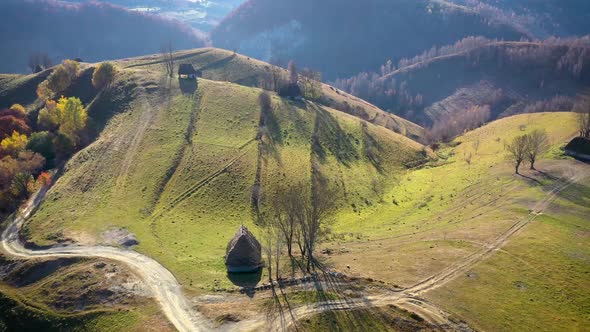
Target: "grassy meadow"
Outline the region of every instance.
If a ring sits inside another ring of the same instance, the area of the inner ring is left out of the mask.
[[[521,115],[497,121],[460,137],[439,151],[441,159],[424,167],[409,171],[399,177],[398,185],[385,196],[384,203],[360,213],[343,212],[334,227],[334,240],[324,245],[337,253],[326,258],[336,269],[386,282],[396,287],[409,287],[481,248],[520,219],[526,217],[537,202],[543,199],[559,180],[575,174],[587,174],[587,167],[563,157],[560,148],[576,134],[575,113],[542,113]],[[560,194],[545,212],[513,237],[506,245],[464,275],[428,293],[424,296],[477,329],[500,331],[562,331],[565,325],[580,331],[590,328],[590,321],[586,315],[589,289],[585,282],[590,252],[584,242],[588,232],[587,220],[590,215],[590,180],[586,178]],[[512,165],[504,157],[503,144],[514,137],[538,128],[547,129],[552,147],[537,165],[538,172],[528,170],[528,164],[522,167],[523,176],[515,176]],[[470,164],[466,159],[471,154]]]

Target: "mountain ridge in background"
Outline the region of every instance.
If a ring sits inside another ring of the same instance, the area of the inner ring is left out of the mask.
[[[106,3],[93,2],[74,4],[45,0],[33,1],[5,0],[0,3],[0,10],[5,18],[0,23],[0,40],[4,41],[0,52],[0,56],[3,60],[0,64],[0,72],[9,73],[22,73],[27,71],[27,62],[30,55],[37,52],[47,53],[55,64],[66,58],[80,58],[87,62],[93,62],[141,55],[159,52],[162,46],[171,43],[175,49],[185,49],[205,46],[208,42],[205,35],[183,23],[153,15],[132,11]]]
[[[435,45],[440,46],[454,42],[470,35],[480,35],[490,38],[517,40],[528,36],[514,27],[500,23],[492,23],[476,13],[463,7],[444,2],[420,0],[416,1],[393,0],[343,1],[329,0],[320,2],[308,0],[294,2],[283,0],[251,0],[244,3],[222,21],[211,33],[212,42],[217,48],[236,49],[242,53],[264,60],[284,65],[291,59],[295,60],[299,65],[321,71],[326,79],[330,80],[379,67],[385,60],[413,56]]]

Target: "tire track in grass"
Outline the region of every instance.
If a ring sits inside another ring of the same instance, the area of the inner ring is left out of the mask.
[[[224,173],[239,160],[248,153],[253,145],[250,144],[256,141],[252,139],[240,146],[238,150],[243,152],[239,153],[227,163],[203,179],[194,184],[188,189],[176,197],[164,207],[158,211],[154,213],[150,219],[150,225],[154,226],[156,221],[166,213],[172,210],[181,203],[190,197],[203,187]]]
[[[146,93],[145,89],[141,94],[140,98],[143,111],[140,116],[136,131],[128,147],[122,162],[120,170],[116,180],[116,188],[121,188],[125,185],[129,170],[137,153],[140,144],[147,130],[147,129],[153,118],[154,113],[154,109],[150,104],[145,94]]]
[[[572,185],[585,176],[580,175],[574,175],[565,181],[557,183],[554,187],[542,200],[538,202],[527,216],[519,220],[482,249],[449,266],[438,273],[403,290],[403,292],[414,295],[419,295],[437,288],[445,284],[484,260],[500,249],[515,235],[522,229],[533,221],[556,199],[558,194]]]
[[[153,215],[154,209],[161,203],[161,195],[169,184],[181,163],[187,151],[192,145],[192,139],[197,129],[197,124],[199,112],[200,111],[201,99],[197,91],[197,94],[192,96],[192,110],[187,128],[185,132],[185,141],[178,150],[176,156],[161,183],[157,188],[153,205],[149,213]]]

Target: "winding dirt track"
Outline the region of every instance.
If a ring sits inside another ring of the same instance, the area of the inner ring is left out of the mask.
[[[19,238],[19,232],[24,222],[34,211],[43,199],[47,191],[46,188],[39,191],[31,198],[22,211],[4,231],[1,237],[1,244],[3,251],[10,255],[24,259],[41,258],[76,257],[93,257],[109,259],[120,262],[127,265],[141,277],[159,303],[163,312],[173,325],[181,332],[198,331],[207,331],[211,329],[208,320],[199,313],[193,310],[182,293],[181,286],[173,275],[164,267],[156,261],[146,256],[131,250],[126,250],[113,247],[99,246],[86,247],[82,246],[75,246],[55,247],[44,250],[31,250],[25,248]]]
[[[416,313],[430,323],[435,324],[444,330],[452,331],[465,330],[471,329],[450,319],[450,314],[419,296],[444,285],[460,275],[465,273],[474,266],[501,249],[511,238],[545,211],[561,192],[582,179],[590,176],[590,170],[584,165],[579,164],[581,168],[571,168],[571,173],[566,180],[558,181],[542,200],[537,203],[526,217],[520,219],[508,229],[499,235],[483,248],[451,265],[436,274],[400,291],[388,292],[374,296],[369,296],[359,301],[329,301],[301,307],[285,312],[280,316],[284,319],[274,321],[270,323],[276,331],[291,325],[296,321],[324,311],[333,310],[345,310],[372,307],[379,307],[391,304]],[[263,320],[252,320],[247,322],[242,322],[244,327],[260,329],[264,326]],[[293,317],[286,320],[285,317]]]
[[[48,189],[44,188],[33,195],[21,212],[4,231],[1,236],[1,247],[7,254],[24,259],[70,257],[93,257],[110,259],[127,265],[141,277],[159,303],[164,314],[180,332],[213,330],[211,323],[201,314],[192,309],[182,292],[180,285],[171,272],[156,261],[135,251],[103,246],[75,246],[54,247],[47,249],[26,249],[20,240],[19,232],[24,223],[33,213],[42,201]],[[528,216],[519,220],[485,247],[434,275],[402,291],[390,292],[375,296],[371,296],[359,301],[336,301],[319,303],[292,309],[288,314],[291,318],[289,322],[281,321],[270,322],[267,316],[241,322],[229,328],[235,330],[258,330],[267,327],[280,329],[290,325],[296,320],[325,310],[343,310],[393,304],[417,313],[428,321],[446,329],[454,330],[458,326],[449,319],[449,315],[439,308],[418,297],[422,294],[445,284],[485,259],[498,250],[512,237],[544,211],[557,196],[562,191],[588,175],[589,169],[580,172],[576,171],[568,180],[559,182],[542,200],[537,203]]]

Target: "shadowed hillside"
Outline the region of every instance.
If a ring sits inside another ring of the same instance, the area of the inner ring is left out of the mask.
[[[85,61],[92,62],[158,52],[162,46],[170,42],[176,49],[185,49],[204,46],[206,42],[202,34],[179,22],[131,11],[102,2],[88,2],[80,4],[68,4],[47,0],[35,1],[5,0],[0,3],[0,8],[3,18],[0,22],[0,39],[2,43],[0,50],[0,72],[8,72],[23,73],[28,71],[27,62],[30,55],[37,52],[47,53],[55,64],[66,58],[80,58]]]
[[[558,36],[585,35],[590,33],[590,25],[587,23],[590,18],[590,2],[586,1],[572,0],[448,0],[459,5],[463,5],[477,12],[488,19],[511,24],[529,32],[539,38],[545,38],[552,35]]]
[[[491,119],[522,113],[571,110],[577,94],[590,84],[590,48],[587,36],[583,38],[563,40],[553,39],[538,43],[520,42],[501,42],[478,38],[470,38],[451,46],[432,50],[412,59],[400,61],[398,70],[390,63],[383,66],[381,73],[363,73],[348,79],[338,80],[336,86],[374,103],[383,109],[428,126],[449,116],[476,106],[490,106]]]
[[[510,26],[490,23],[480,16],[465,8],[438,1],[406,1],[400,0],[340,1],[334,0],[322,1],[250,0],[234,11],[212,32],[211,37],[215,46],[230,49],[237,49],[241,52],[264,60],[281,63],[294,59],[301,65],[322,71],[329,80],[376,68],[388,58],[396,59],[415,55],[433,46],[451,43],[469,35],[481,35],[492,38],[519,39],[524,35]]]

